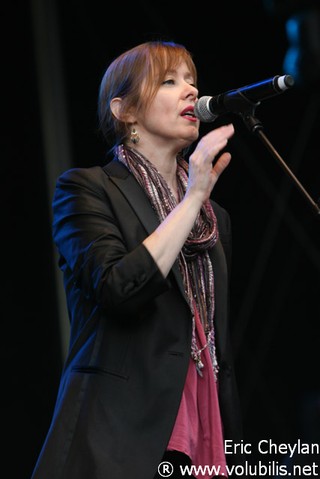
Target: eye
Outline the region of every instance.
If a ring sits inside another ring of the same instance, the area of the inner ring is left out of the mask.
[[[197,86],[193,77],[189,76],[191,77],[189,77],[184,80],[191,86],[195,88],[197,88]]]
[[[175,82],[175,80],[171,78],[165,80],[164,79],[163,84],[174,84]]]

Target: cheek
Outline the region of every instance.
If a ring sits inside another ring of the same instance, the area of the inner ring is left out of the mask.
[[[168,102],[164,101],[156,104],[154,109],[154,113],[156,116],[169,115],[172,110],[171,108],[170,110],[170,105],[168,105]]]
[[[154,112],[155,113],[159,115],[163,114],[167,114],[173,111],[174,111],[175,105],[174,101],[168,93],[166,94],[162,94],[162,95],[158,93],[151,107]]]

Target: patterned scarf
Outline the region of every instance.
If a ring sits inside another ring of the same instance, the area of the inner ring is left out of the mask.
[[[214,320],[214,277],[212,263],[209,256],[208,250],[212,248],[218,239],[217,221],[209,199],[203,205],[191,231],[178,257],[179,265],[182,275],[185,289],[192,315],[192,332],[191,355],[196,365],[198,373],[202,376],[201,370],[204,366],[201,360],[201,353],[208,346],[215,376],[217,380],[218,367],[216,355],[213,318]],[[117,148],[116,154],[120,162],[125,164],[149,197],[152,206],[161,223],[165,218],[177,205],[177,201],[165,180],[157,170],[152,163],[135,150],[120,144]],[[188,180],[188,163],[179,155],[177,161],[177,181],[179,198],[182,199],[186,191]],[[194,313],[196,307],[203,326],[207,341],[204,347],[198,348],[195,330],[195,320]]]

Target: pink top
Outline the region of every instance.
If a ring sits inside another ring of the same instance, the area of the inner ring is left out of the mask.
[[[219,474],[228,477],[224,448],[223,433],[218,398],[217,388],[217,384],[215,380],[210,355],[207,347],[202,353],[201,358],[205,368],[201,369],[203,376],[201,377],[197,372],[195,363],[191,357],[181,401],[174,427],[166,450],[175,450],[183,453],[190,457],[192,463],[195,467],[202,466],[202,470],[199,469],[199,475],[195,470],[191,473],[196,477],[203,479],[207,479],[219,475],[212,470],[212,465],[220,468]],[[196,325],[195,324],[197,340],[200,348],[206,344],[206,339],[198,313],[195,317]]]

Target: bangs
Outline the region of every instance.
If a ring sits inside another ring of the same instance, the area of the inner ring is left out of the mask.
[[[152,58],[153,60],[155,73],[162,81],[168,72],[177,69],[181,63],[185,62],[196,83],[196,69],[190,54],[184,47],[176,44],[167,43],[166,45],[161,44],[156,47],[156,51]]]

